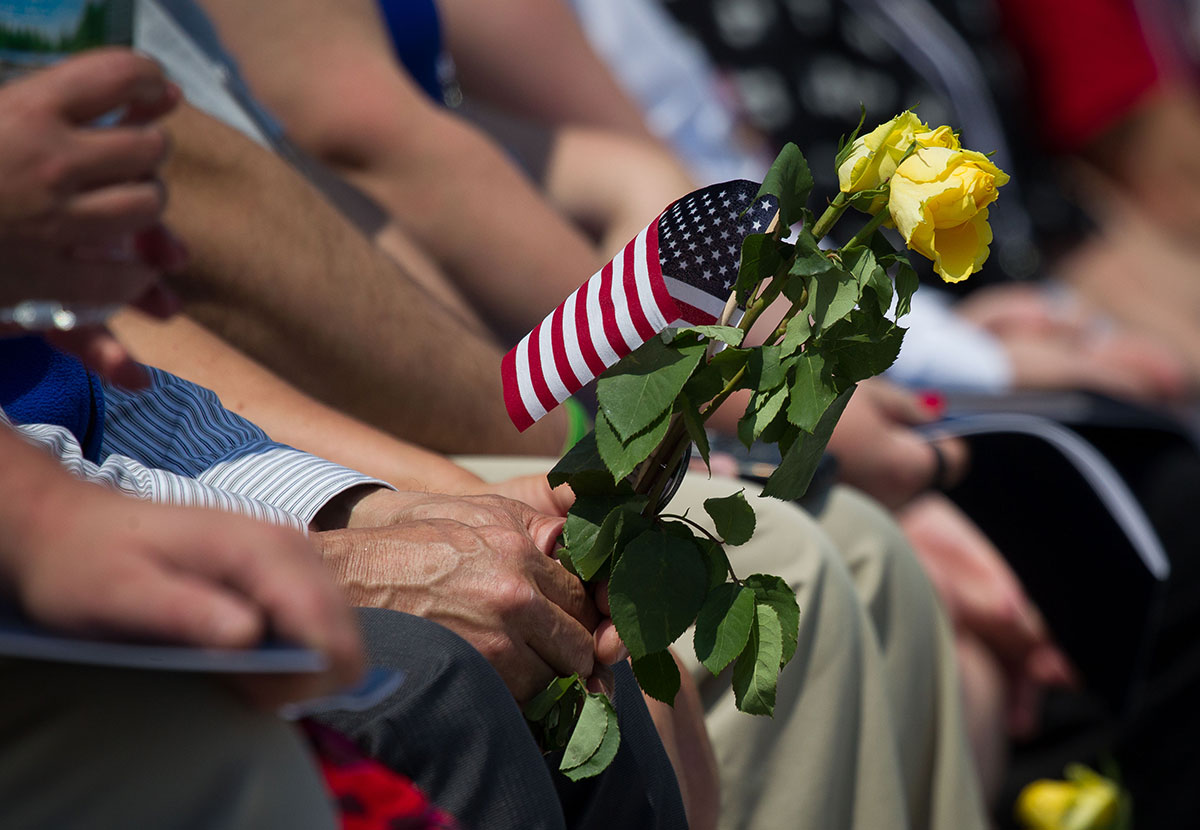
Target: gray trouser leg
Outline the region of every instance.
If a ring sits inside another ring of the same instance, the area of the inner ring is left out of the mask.
[[[24,830],[128,830],[132,828],[238,830],[329,830],[336,826],[331,803],[318,772],[294,727],[269,713],[253,710],[216,682],[193,674],[97,668],[38,661],[0,661],[0,800],[0,827]]]

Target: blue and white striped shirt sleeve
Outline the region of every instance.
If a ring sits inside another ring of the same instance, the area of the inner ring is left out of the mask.
[[[270,440],[260,428],[224,408],[214,392],[162,371],[150,368],[151,386],[136,392],[105,385],[105,426],[100,458],[103,466],[113,457],[131,459],[151,470],[176,474],[165,494],[170,495],[177,479],[192,480],[212,491],[270,507],[308,524],[325,503],[349,488],[365,484],[387,486],[384,482]]]
[[[269,504],[226,492],[170,471],[151,468],[129,457],[111,453],[100,466],[85,459],[77,438],[65,427],[47,424],[12,425],[7,416],[0,409],[0,425],[9,426],[31,443],[42,448],[56,458],[67,470],[83,480],[105,486],[130,496],[168,505],[209,508],[242,514],[258,520],[306,531],[308,522]]]

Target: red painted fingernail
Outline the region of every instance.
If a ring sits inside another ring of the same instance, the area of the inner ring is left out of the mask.
[[[925,391],[920,394],[919,399],[922,406],[932,414],[939,417],[944,413],[946,406],[946,401],[945,397],[941,392],[935,391]]]

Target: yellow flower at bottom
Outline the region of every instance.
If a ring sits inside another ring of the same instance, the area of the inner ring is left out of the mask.
[[[1071,764],[1067,770],[1068,781],[1042,779],[1032,782],[1021,791],[1016,804],[1016,816],[1028,830],[1112,830],[1119,813],[1120,791],[1114,782],[1081,765]]]
[[[944,147],[922,147],[898,166],[891,180],[888,207],[892,220],[903,236],[908,247],[933,261],[935,269],[946,282],[959,282],[980,269],[988,256],[992,235],[988,220],[987,206],[997,198],[997,189],[1007,183],[1009,177],[982,154],[974,151]]]

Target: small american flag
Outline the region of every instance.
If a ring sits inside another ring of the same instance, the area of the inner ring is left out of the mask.
[[[742,241],[747,234],[766,231],[778,209],[774,197],[755,198],[760,185],[743,179],[700,189],[674,202],[603,268],[584,283],[503,358],[502,375],[507,411],[521,432],[626,355],[670,325],[704,325],[718,321],[737,279]]]

